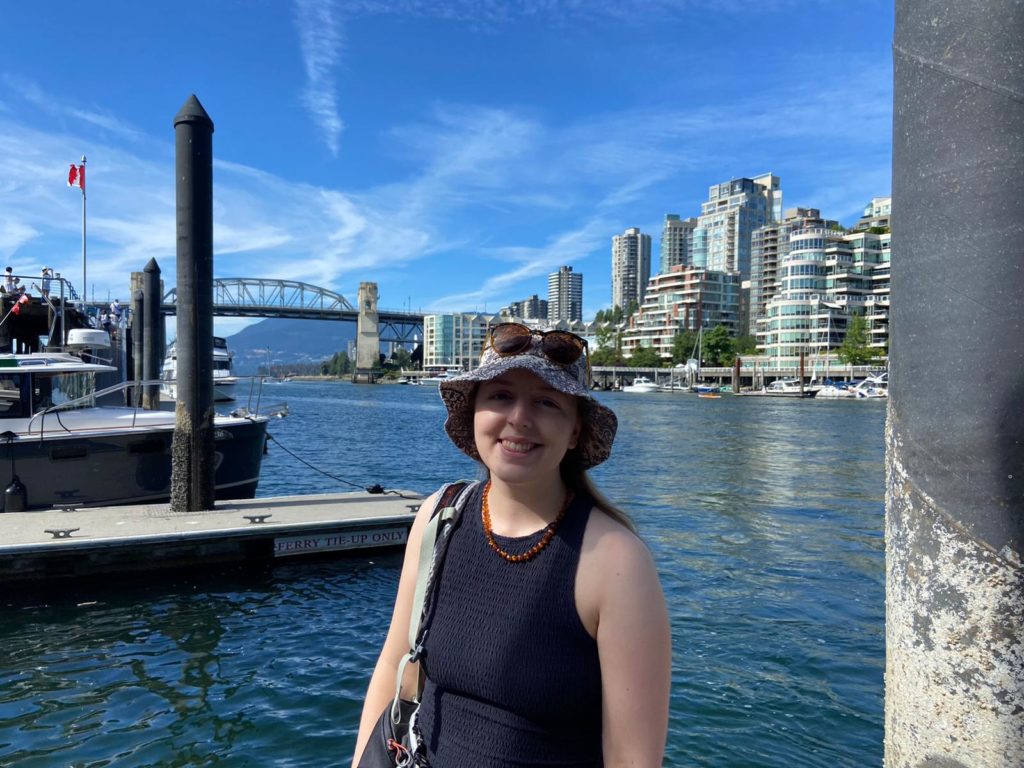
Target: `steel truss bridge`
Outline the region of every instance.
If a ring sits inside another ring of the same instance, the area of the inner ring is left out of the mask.
[[[330,320],[356,322],[360,309],[340,294],[314,285],[295,281],[252,278],[218,278],[213,281],[213,315],[218,316]],[[379,333],[381,342],[412,343],[423,339],[423,314],[378,309]],[[176,289],[172,288],[162,298],[162,311],[166,314],[176,314]]]

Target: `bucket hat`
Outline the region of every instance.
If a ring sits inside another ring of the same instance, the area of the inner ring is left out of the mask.
[[[475,460],[481,460],[474,439],[474,399],[479,383],[491,380],[513,370],[524,370],[533,374],[558,391],[580,398],[581,431],[576,448],[583,469],[588,469],[601,463],[609,457],[617,428],[617,419],[613,411],[596,400],[589,390],[589,370],[585,352],[574,362],[568,365],[558,364],[547,358],[543,352],[540,331],[532,336],[528,347],[520,353],[503,355],[490,348],[485,349],[478,368],[439,383],[440,395],[448,411],[445,430],[456,447]]]

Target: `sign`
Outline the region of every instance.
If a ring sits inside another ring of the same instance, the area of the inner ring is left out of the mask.
[[[335,533],[284,536],[274,538],[274,557],[282,557],[321,553],[333,551],[405,545],[408,538],[408,530],[404,528],[375,528],[347,530]]]

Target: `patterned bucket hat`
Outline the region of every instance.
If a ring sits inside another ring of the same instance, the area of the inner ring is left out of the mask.
[[[441,397],[449,412],[444,428],[456,447],[475,460],[480,461],[474,438],[474,398],[479,383],[492,380],[511,370],[525,370],[535,375],[556,390],[579,398],[582,427],[577,447],[582,468],[588,469],[601,463],[609,457],[617,428],[617,419],[613,411],[596,400],[589,390],[589,366],[585,352],[573,363],[566,365],[553,362],[544,352],[542,331],[532,331],[528,347],[517,354],[501,354],[489,346],[482,355],[480,365],[472,371],[442,382],[439,387]]]

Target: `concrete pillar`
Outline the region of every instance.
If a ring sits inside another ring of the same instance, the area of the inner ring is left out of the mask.
[[[1024,327],[1024,270],[1021,247],[1024,236],[1024,1],[897,0],[894,47],[893,228],[890,395],[886,434],[886,628],[885,767],[892,768],[927,766],[986,768],[1024,766]]]
[[[359,313],[357,321],[357,336],[356,367],[358,372],[368,372],[378,365],[380,345],[379,334],[378,297],[378,288],[376,283],[370,282],[362,282],[359,287],[358,296]]]

